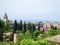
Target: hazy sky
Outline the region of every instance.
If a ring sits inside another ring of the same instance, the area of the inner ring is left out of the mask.
[[[0,0],[0,17],[2,18],[4,16],[4,12],[5,14],[6,12],[9,17],[9,19],[13,20],[16,19],[29,20],[44,20],[51,21],[49,20],[56,21],[60,21],[60,0]]]

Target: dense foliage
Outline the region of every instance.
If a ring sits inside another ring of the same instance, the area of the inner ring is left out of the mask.
[[[4,23],[0,18],[0,41],[3,41],[3,34],[4,30],[3,32],[4,27]]]

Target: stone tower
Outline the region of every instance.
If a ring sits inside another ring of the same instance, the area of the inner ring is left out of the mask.
[[[8,20],[7,12],[6,14],[5,12],[3,19],[6,23]]]

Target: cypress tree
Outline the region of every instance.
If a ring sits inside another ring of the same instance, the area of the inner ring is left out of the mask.
[[[22,20],[20,20],[19,30],[22,30]]]
[[[17,21],[16,19],[14,22],[14,34],[16,31],[18,26]]]
[[[40,28],[43,27],[43,23],[41,21],[40,24]]]
[[[32,31],[31,30],[31,23],[29,21],[28,26],[28,30]]]
[[[35,30],[35,25],[33,23],[31,26],[31,33],[33,39],[33,33]]]
[[[40,32],[40,22],[38,22],[38,29]]]
[[[24,22],[24,32],[26,32],[26,22]]]
[[[43,26],[42,22],[38,22],[38,30],[41,30],[39,29],[43,27]]]
[[[32,24],[32,31],[34,32],[36,29],[35,24]]]

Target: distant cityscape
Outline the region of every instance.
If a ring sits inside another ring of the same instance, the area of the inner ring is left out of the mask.
[[[33,20],[23,20],[22,19],[23,25],[25,21],[27,25],[30,21],[31,25],[32,23],[36,26],[36,30],[38,28],[38,24],[39,22],[41,27],[42,26],[41,28],[40,26],[40,30],[44,30],[43,29],[46,31],[50,30],[52,26],[55,28],[60,29],[60,23],[58,22],[53,22],[45,21]],[[7,14],[6,12],[3,18],[4,23],[5,22],[9,22],[11,25],[12,27],[14,22],[15,21],[11,21],[10,18],[9,20]],[[19,24],[19,21],[18,22]]]

